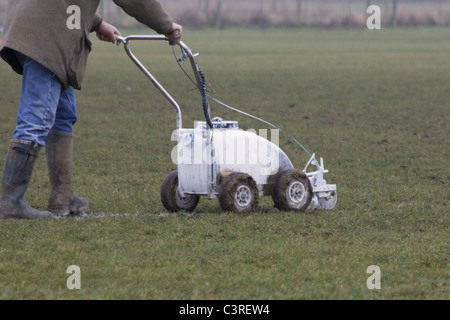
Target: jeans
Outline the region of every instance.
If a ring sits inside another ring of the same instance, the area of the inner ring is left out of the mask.
[[[34,142],[42,146],[45,146],[45,139],[50,131],[58,131],[68,133],[73,133],[73,126],[77,120],[76,101],[74,89],[71,86],[68,90],[64,90],[60,81],[52,72],[32,59],[22,54],[17,52],[17,56],[23,67],[23,79],[21,99],[18,114],[16,128],[12,139],[16,139]]]

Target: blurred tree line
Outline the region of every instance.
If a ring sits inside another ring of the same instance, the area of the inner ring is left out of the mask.
[[[364,26],[368,15],[366,11],[370,5],[378,5],[382,11],[383,27],[410,26],[424,26],[450,25],[450,0],[160,0],[174,19],[186,27],[201,28],[223,28],[237,26],[245,27],[252,26],[268,27],[272,26],[287,27],[355,27]],[[139,26],[136,22],[123,15],[118,19],[120,11],[111,1],[103,0],[100,9],[107,20],[113,21],[118,18],[117,24],[127,26]]]
[[[368,15],[366,11],[370,5],[378,5],[382,13],[383,27],[409,26],[421,26],[450,25],[450,0],[160,0],[174,19],[185,26],[195,28],[224,28],[236,26],[245,27],[250,26],[269,27],[273,26],[282,27],[324,27],[331,28],[364,26]],[[109,21],[119,27],[138,27],[143,26],[122,12],[120,8],[114,4],[112,0],[102,0],[99,9],[105,20]],[[6,4],[8,0],[0,0],[0,26],[2,26],[6,17]]]

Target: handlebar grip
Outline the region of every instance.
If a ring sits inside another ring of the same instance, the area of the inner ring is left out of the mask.
[[[115,34],[114,37],[115,43],[118,47],[120,45],[120,41],[121,43],[123,39],[120,35]]]
[[[176,41],[172,40],[170,40],[169,43],[171,46],[175,46],[177,44]],[[176,30],[171,33],[175,36],[178,36],[180,32],[178,31],[180,30]]]

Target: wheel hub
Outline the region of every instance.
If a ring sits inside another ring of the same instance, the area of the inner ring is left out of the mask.
[[[243,185],[241,186],[239,186],[236,192],[235,197],[236,202],[239,206],[244,207],[245,207],[251,204],[252,200],[252,193],[250,187]]]
[[[298,181],[294,181],[289,187],[287,191],[290,200],[295,203],[300,203],[305,200],[304,199],[306,194],[305,186],[300,182]]]
[[[188,204],[192,199],[193,198],[189,195],[183,197],[183,195],[182,197],[178,190],[177,189],[176,196],[176,201],[177,199],[178,203],[183,204]]]

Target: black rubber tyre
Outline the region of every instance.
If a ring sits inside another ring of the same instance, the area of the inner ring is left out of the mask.
[[[220,186],[218,199],[222,210],[240,213],[249,213],[254,211],[258,204],[258,199],[259,195],[256,183],[250,175],[243,173],[233,173],[228,176],[226,181]]]
[[[303,172],[297,169],[289,169],[280,174],[275,181],[272,197],[276,208],[282,211],[305,211],[310,204],[313,196],[312,187],[308,178]]]
[[[186,197],[182,198],[178,192],[178,171],[173,171],[166,177],[162,184],[161,191],[161,199],[162,203],[166,209],[170,212],[176,212],[183,211],[190,212],[194,211],[197,206],[199,202],[200,196],[196,195],[189,195]]]

